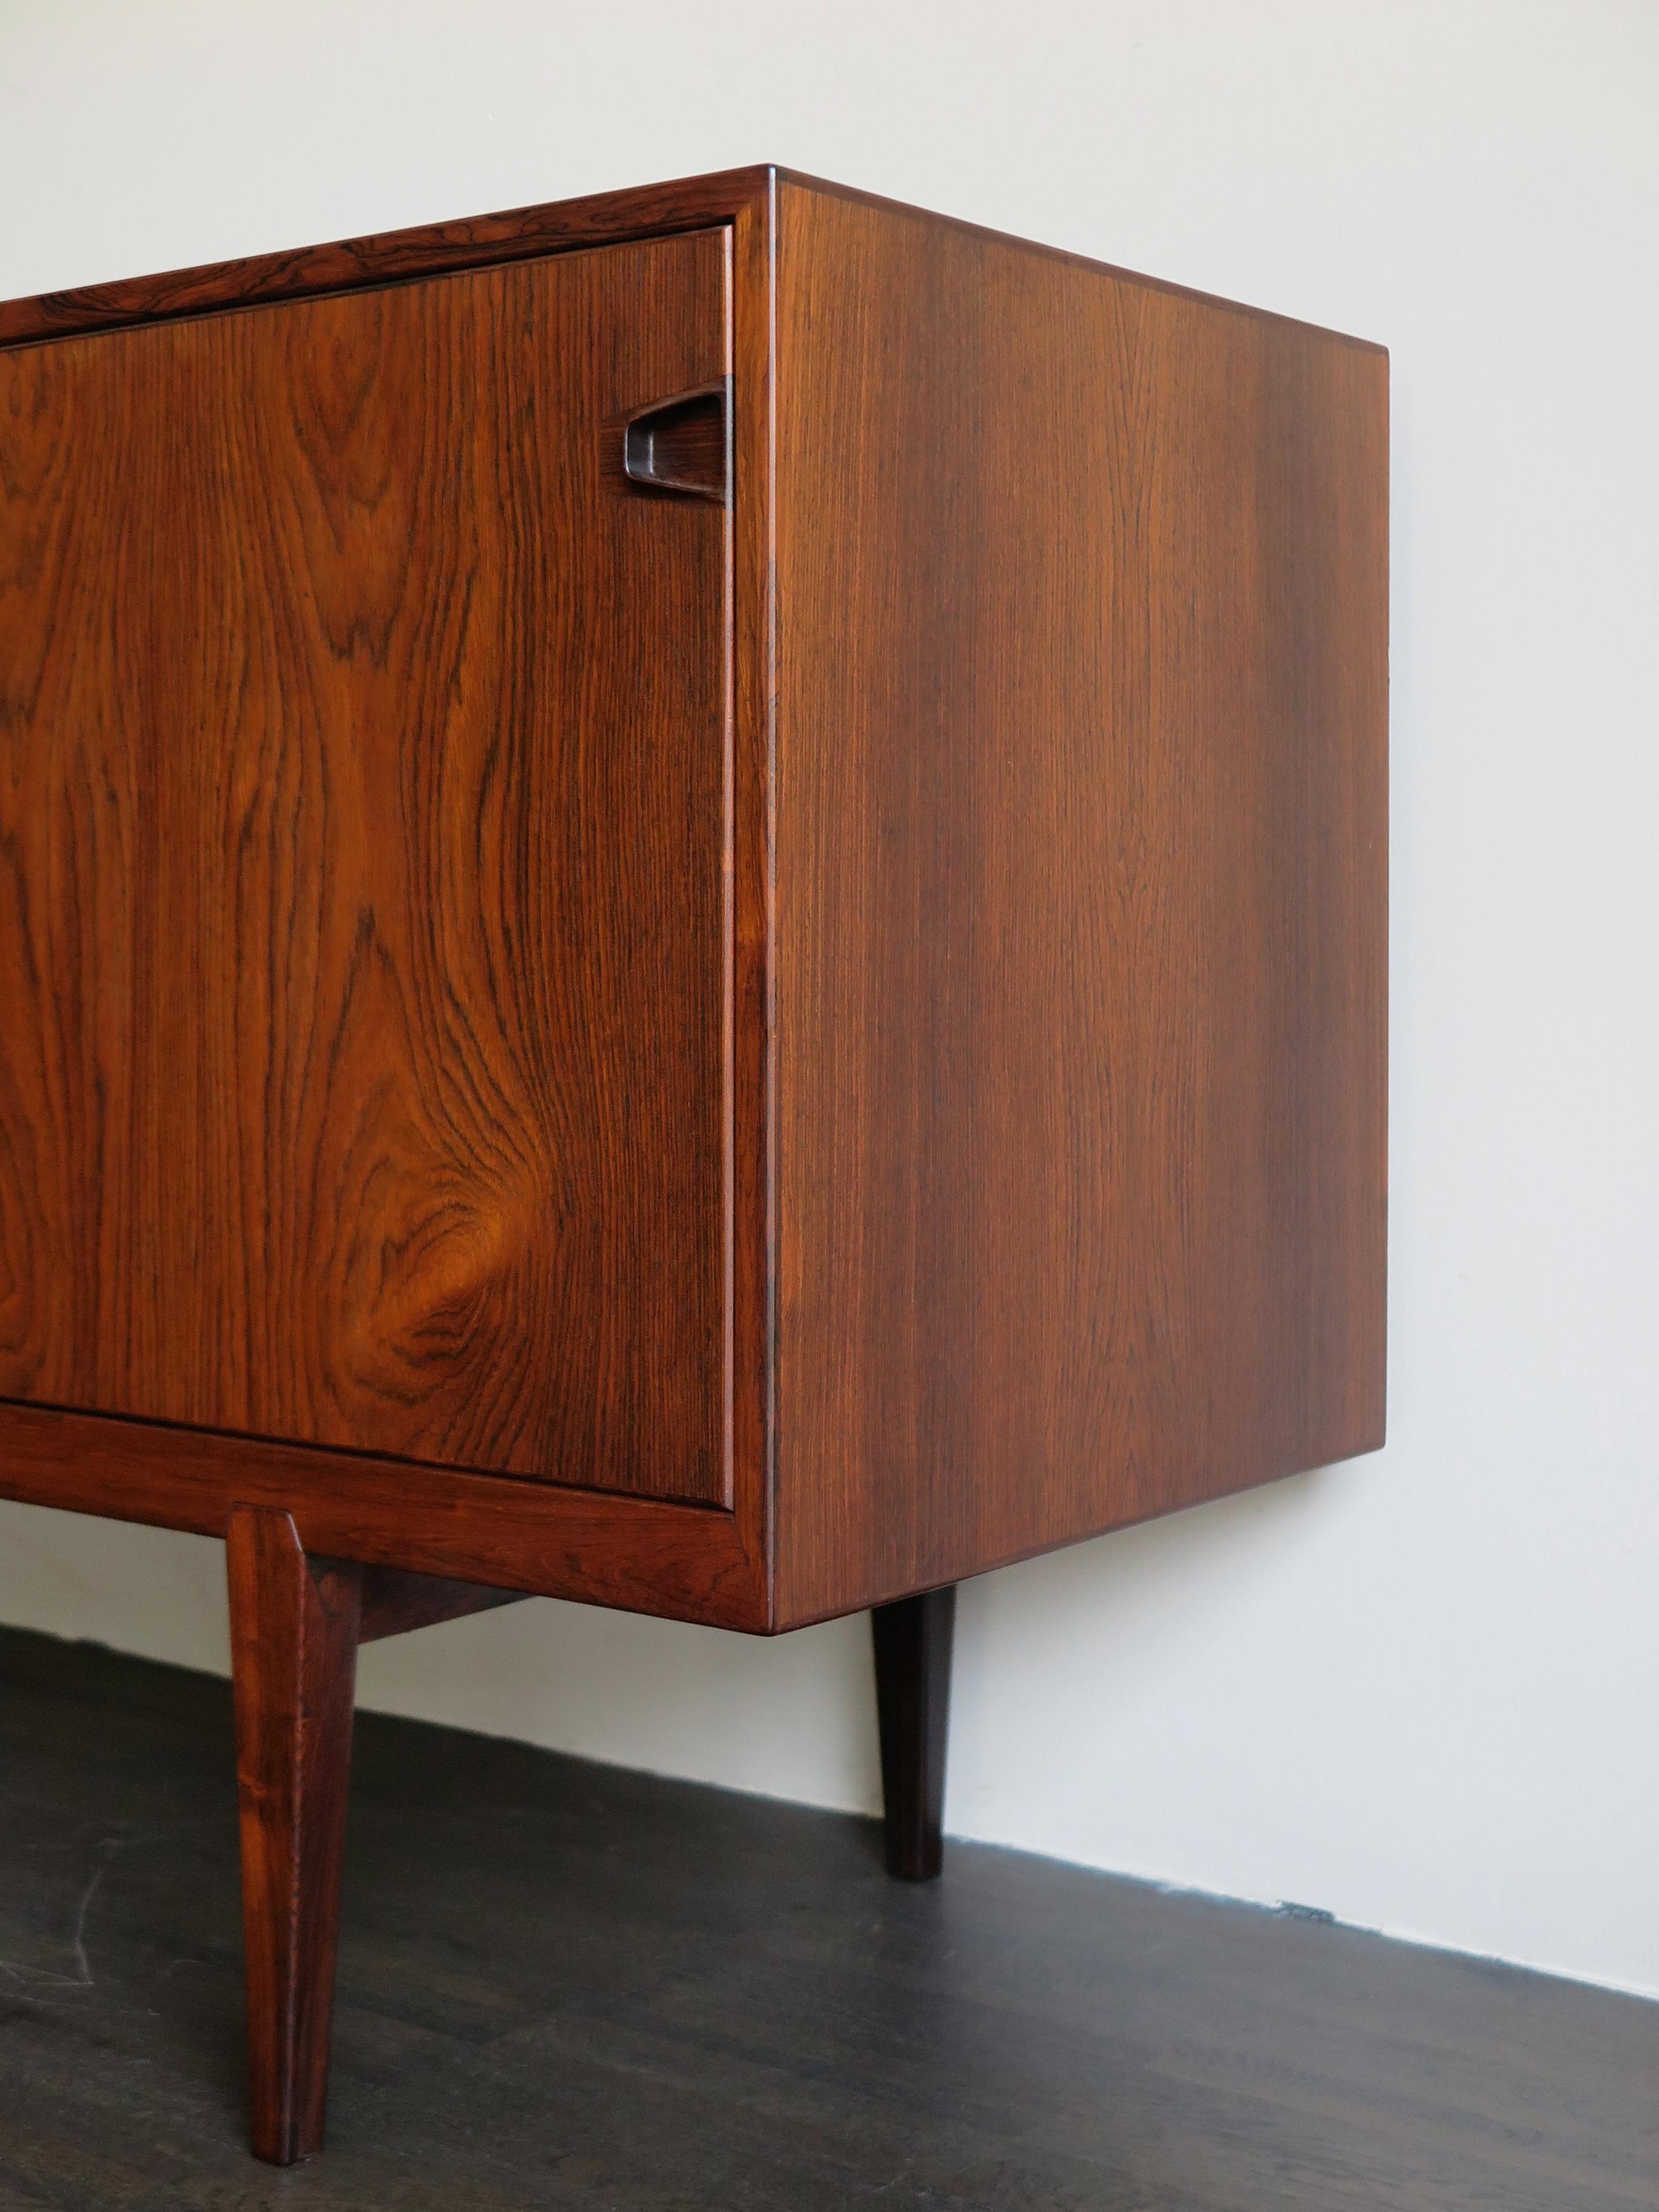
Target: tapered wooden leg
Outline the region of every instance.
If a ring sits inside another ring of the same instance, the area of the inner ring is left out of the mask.
[[[230,1514],[227,1544],[242,1858],[252,2146],[258,2158],[286,2166],[322,2147],[350,1748],[362,1570],[338,1561],[308,1559],[286,1511],[239,1508]]]
[[[942,1867],[942,1827],[951,1672],[956,1590],[949,1586],[873,1609],[872,1619],[888,1868],[894,1876],[918,1881],[938,1876]]]

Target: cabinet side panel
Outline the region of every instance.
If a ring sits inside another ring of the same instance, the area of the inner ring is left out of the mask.
[[[1386,356],[1328,333],[1203,301],[850,199],[786,186],[780,216],[778,485],[779,1622],[847,1610],[1380,1443],[1382,1427],[1385,1203]]]

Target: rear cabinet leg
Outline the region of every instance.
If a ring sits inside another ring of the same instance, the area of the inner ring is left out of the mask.
[[[288,1512],[237,1507],[229,1516],[227,1545],[243,1881],[252,2146],[258,2157],[284,2166],[319,2150],[323,2136],[362,1581],[360,1566],[306,1556]]]
[[[889,1873],[901,1878],[921,1881],[939,1875],[942,1863],[942,1821],[956,1589],[948,1586],[873,1609],[872,1623]]]

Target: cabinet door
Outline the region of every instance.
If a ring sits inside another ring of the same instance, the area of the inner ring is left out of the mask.
[[[0,352],[0,1396],[663,1496],[724,1498],[728,556],[726,506],[630,485],[620,467],[620,416],[728,373],[727,234],[715,230]]]

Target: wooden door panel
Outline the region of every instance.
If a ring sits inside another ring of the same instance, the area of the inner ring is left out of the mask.
[[[0,353],[0,1396],[714,1503],[724,1498],[726,918],[729,556],[724,507],[630,489],[606,463],[606,422],[729,373],[727,233],[715,230]]]

